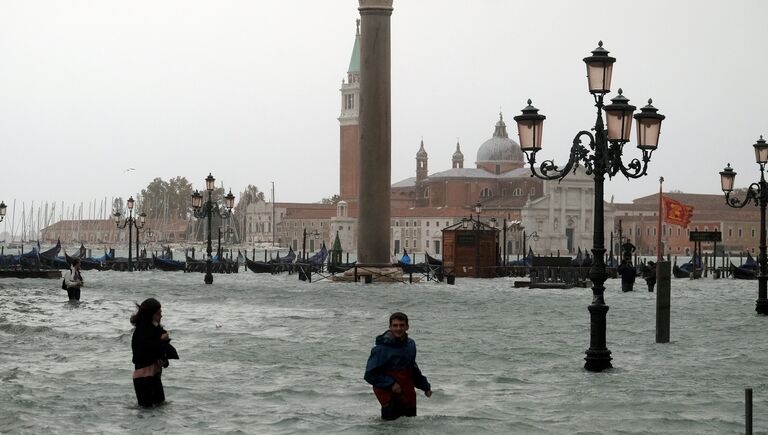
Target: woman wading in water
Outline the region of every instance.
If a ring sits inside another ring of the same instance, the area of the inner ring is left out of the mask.
[[[138,306],[138,311],[129,319],[135,327],[132,338],[133,361],[135,368],[133,375],[133,382],[138,402],[141,407],[151,407],[160,404],[166,400],[161,380],[162,368],[168,367],[168,359],[178,359],[178,354],[170,342],[169,335],[160,324],[162,316],[161,305],[155,298],[148,298]]]

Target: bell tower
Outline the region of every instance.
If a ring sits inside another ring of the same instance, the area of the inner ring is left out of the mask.
[[[424,147],[423,138],[421,141],[420,148],[416,155],[417,168],[416,166],[416,176],[417,182],[427,178],[428,174],[428,155]]]
[[[359,116],[360,94],[360,20],[357,19],[356,34],[346,79],[342,79],[341,90],[341,113],[338,119],[340,123],[340,188],[339,193],[341,199],[350,202],[357,202],[359,187]]]

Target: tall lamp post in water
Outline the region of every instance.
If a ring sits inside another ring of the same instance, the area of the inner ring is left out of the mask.
[[[2,201],[0,201],[0,221],[1,223],[4,219],[6,215],[7,208],[6,204]]]
[[[138,224],[137,219],[133,217],[133,212],[135,201],[131,195],[127,201],[128,215],[125,219],[122,219],[122,215],[120,211],[115,211],[114,216],[115,223],[118,229],[123,229],[128,228],[129,242],[128,271],[133,271],[132,264],[132,239],[133,229],[136,228],[137,238],[137,259],[138,257],[138,230],[144,227],[146,219],[146,214],[141,212],[138,216]]]
[[[720,173],[721,179],[721,185],[727,205],[734,208],[743,208],[752,201],[760,210],[760,231],[758,289],[758,298],[756,302],[756,310],[758,314],[768,315],[768,293],[767,289],[768,277],[768,259],[766,255],[766,206],[768,202],[768,183],[765,178],[765,168],[768,161],[768,143],[761,137],[754,145],[756,161],[759,166],[760,174],[760,181],[751,184],[747,189],[746,197],[743,201],[731,196],[735,180],[736,173],[729,165]]]
[[[229,193],[224,198],[224,207],[227,210],[223,210],[219,203],[212,200],[212,193],[215,187],[215,179],[210,172],[205,181],[208,194],[207,202],[203,203],[203,194],[196,190],[192,195],[193,215],[199,219],[207,218],[207,242],[206,273],[204,279],[205,284],[213,284],[212,265],[212,244],[211,240],[212,226],[212,215],[214,211],[222,218],[228,218],[234,205],[235,198],[230,189]]]
[[[653,151],[657,148],[661,123],[664,118],[650,102],[636,115],[638,147],[642,152],[642,161],[636,157],[626,165],[622,162],[623,146],[629,141],[633,115],[635,109],[619,88],[617,96],[611,100],[612,104],[604,105],[604,95],[610,92],[612,68],[616,58],[609,57],[600,40],[599,46],[584,60],[586,64],[589,92],[593,95],[597,112],[596,122],[593,128],[594,134],[588,131],[579,131],[573,140],[568,162],[561,168],[551,160],[544,160],[536,170],[536,153],[542,148],[542,129],[545,116],[538,113],[538,109],[532,106],[530,99],[520,115],[513,117],[517,123],[521,147],[531,168],[532,175],[545,180],[561,180],[580,165],[584,166],[587,174],[594,176],[594,207],[593,264],[589,275],[592,282],[593,300],[588,309],[590,313],[590,347],[586,352],[586,370],[598,372],[611,367],[611,354],[606,345],[606,315],[608,308],[604,300],[604,286],[607,276],[604,254],[604,180],[606,175],[611,178],[619,173],[628,178],[639,178],[645,175]],[[603,124],[602,111],[606,112],[607,128]],[[588,140],[587,147],[582,144],[582,139]]]

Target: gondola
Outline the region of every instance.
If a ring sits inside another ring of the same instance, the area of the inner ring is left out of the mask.
[[[104,265],[100,262],[89,258],[85,258],[83,259],[79,259],[80,263],[81,270],[102,270]],[[70,266],[75,259],[65,253],[65,258],[67,262]]]
[[[675,278],[689,278],[691,273],[692,267],[692,263],[685,263],[681,268],[676,265],[673,266],[673,274]],[[701,278],[702,273],[702,269],[700,267],[695,269],[694,276],[695,279]]]
[[[152,254],[153,267],[160,270],[165,271],[184,271],[186,266],[184,262],[158,257]]]
[[[757,269],[750,268],[741,266],[735,266],[731,261],[730,266],[730,270],[731,276],[735,279],[739,279],[750,280],[757,279]]]
[[[343,273],[352,268],[356,266],[356,261],[349,263],[334,263],[328,262],[328,271],[331,273]]]
[[[320,250],[304,261],[314,266],[320,265],[324,263],[328,255],[328,251],[326,245],[323,243]]]
[[[256,261],[245,258],[246,267],[254,273],[274,273],[278,271],[280,265],[275,262],[270,262]]]

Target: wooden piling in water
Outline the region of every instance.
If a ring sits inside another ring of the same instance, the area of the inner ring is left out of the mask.
[[[745,431],[746,435],[752,435],[753,431],[752,422],[752,413],[753,409],[752,404],[752,388],[745,388]]]
[[[661,261],[656,264],[657,288],[656,297],[657,295],[656,306],[656,343],[668,343],[670,339],[671,284],[671,264],[667,261]]]

